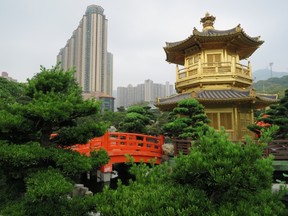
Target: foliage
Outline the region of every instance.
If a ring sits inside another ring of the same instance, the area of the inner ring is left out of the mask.
[[[66,196],[72,191],[73,185],[64,178],[62,174],[58,171],[51,169],[47,169],[49,170],[41,171],[37,172],[30,175],[26,182],[27,187],[27,191],[25,195],[27,199],[32,201],[33,202],[37,201],[38,200],[44,200],[46,201],[51,198],[60,199]]]
[[[173,185],[169,183],[165,184],[156,183],[151,183],[147,185],[134,182],[127,186],[125,186],[119,183],[116,191],[112,191],[107,188],[100,194],[96,194],[99,213],[100,211],[103,216],[113,215],[117,216],[128,215],[153,215],[157,216],[168,215],[174,216],[175,215],[210,215],[204,212],[209,209],[211,205],[205,198],[205,194],[188,186],[186,188],[179,185]]]
[[[197,132],[197,128],[201,127],[203,131],[207,130],[207,124],[209,120],[204,111],[204,106],[200,104],[197,100],[193,99],[185,99],[180,101],[170,114],[170,122],[164,125],[163,129],[167,134],[169,137],[188,138],[196,139],[198,136]]]
[[[1,198],[0,209],[0,214],[6,214],[15,215],[17,208],[20,215],[72,215],[71,211],[75,208],[74,198],[67,199],[67,195],[71,192],[73,180],[77,179],[81,173],[93,170],[109,161],[108,153],[103,150],[91,153],[91,158],[74,151],[70,150],[69,146],[79,143],[85,143],[93,137],[100,136],[105,132],[107,125],[98,122],[96,117],[101,105],[93,99],[83,100],[80,88],[74,79],[74,70],[64,71],[55,66],[51,69],[41,68],[41,72],[33,77],[17,95],[13,95],[8,99],[1,99],[0,122],[0,195],[6,194]],[[8,83],[7,89],[11,90],[15,83]],[[78,200],[80,207],[84,212],[83,203]],[[53,132],[57,136],[50,137]],[[86,199],[82,198],[85,204]]]
[[[110,110],[105,110],[102,114],[97,116],[97,117],[99,120],[99,121],[107,123],[107,125],[112,126],[113,126],[117,129],[120,128],[120,123],[122,122],[126,115],[126,112],[124,108],[123,111],[120,107],[117,112],[114,112]]]
[[[192,151],[189,155],[181,155],[175,158],[175,163],[172,167],[167,164],[163,164],[149,168],[147,164],[132,165],[132,171],[136,176],[136,181],[130,182],[130,186],[125,186],[118,182],[118,187],[115,191],[107,188],[100,194],[96,194],[96,198],[98,205],[97,209],[101,212],[101,215],[194,215],[210,215],[214,216],[223,215],[232,215],[236,216],[249,215],[287,215],[287,211],[280,200],[283,193],[272,194],[271,186],[272,182],[272,158],[262,158],[262,151],[266,144],[259,143],[255,143],[247,138],[246,145],[229,141],[224,131],[217,133],[210,127],[205,135],[200,131],[199,141],[194,143]],[[273,131],[264,131],[266,139]],[[264,137],[261,142],[267,143]]]
[[[119,129],[125,132],[127,132],[127,130],[132,131],[144,131],[144,133],[154,136],[157,136],[164,133],[163,132],[162,127],[168,120],[168,112],[164,112],[162,113],[157,109],[151,109],[148,105],[142,106],[138,105],[140,106],[135,106],[129,107],[128,111],[129,112],[126,111],[124,107],[119,107],[117,108],[118,112],[106,111],[104,112],[99,119],[102,121],[107,122],[108,124],[116,127],[116,129]],[[142,116],[137,115],[139,118],[135,117],[136,122],[134,122],[134,124],[129,122],[129,120],[133,118],[133,114],[131,118],[130,114],[127,116],[128,112],[130,113],[138,113],[141,115],[144,115],[144,117],[148,117],[149,121],[144,120],[144,122],[141,120],[143,120]],[[133,130],[133,126],[136,126],[137,130]],[[125,119],[126,116],[127,118]]]
[[[152,124],[146,126],[147,130],[147,134],[154,136],[157,136],[164,133],[163,128],[163,127],[167,122],[168,124],[169,118],[169,112],[160,112],[159,108],[154,110],[151,110],[151,111],[154,115],[156,120],[152,121]]]
[[[65,72],[57,67],[50,69],[41,67],[41,72],[28,81],[25,91],[25,96],[29,98],[30,102],[25,104],[17,103],[6,103],[5,109],[1,110],[0,117],[0,137],[11,142],[16,142],[39,141],[44,146],[49,146],[53,141],[60,145],[67,145],[67,139],[74,135],[73,139],[68,140],[70,145],[78,143],[86,143],[90,137],[103,135],[107,125],[99,124],[94,116],[100,109],[100,104],[94,100],[83,100],[80,88],[73,77],[74,71],[72,70]],[[51,140],[49,135],[56,131],[58,135],[56,139]],[[87,119],[88,117],[94,119],[89,122]],[[8,127],[5,126],[7,122],[11,122]]]
[[[150,112],[150,108],[148,107],[134,106],[132,106],[127,109],[127,113],[123,120],[120,124],[120,126],[119,130],[125,132],[136,133],[147,134],[147,126],[151,124],[155,119],[154,115]]]
[[[288,76],[284,76],[280,78],[275,77],[265,80],[261,80],[253,84],[253,86],[257,92],[260,92],[273,94],[277,94],[280,96],[278,97],[283,97],[285,95],[285,91],[288,87]]]
[[[285,91],[285,96],[281,98],[278,104],[272,104],[269,109],[267,109],[259,119],[258,117],[256,122],[262,122],[267,125],[267,127],[274,125],[278,126],[278,128],[277,132],[273,134],[273,138],[276,139],[287,139],[288,137],[288,129],[287,131],[288,125],[288,90]],[[260,134],[260,129],[261,131],[262,127],[257,125],[258,124],[253,124],[248,126],[248,130],[249,129],[257,134]]]
[[[228,140],[227,136],[224,131],[217,133],[210,128],[205,137],[201,131],[199,131],[199,140],[193,143],[193,150],[189,155],[178,158],[176,160],[177,167],[182,167],[182,169],[175,169],[172,175],[180,184],[190,184],[199,189],[204,190],[210,200],[217,203],[234,202],[244,199],[251,193],[257,192],[271,187],[272,177],[272,162],[271,158],[266,159],[262,157],[263,147],[257,145],[247,138],[245,147],[238,143],[235,144]],[[193,170],[193,172],[188,172],[189,170]]]
[[[10,81],[2,77],[0,77],[0,101],[7,100],[13,101],[18,100],[23,96],[24,92],[25,84],[18,83],[16,82]]]
[[[255,117],[256,120],[255,121],[253,124],[249,124],[247,127],[250,131],[256,134],[256,137],[259,137],[261,132],[261,130],[263,127],[264,126],[257,124],[260,122],[264,122],[262,117],[260,115],[259,117]]]
[[[278,126],[279,128],[277,132],[274,136],[275,139],[287,139],[288,137],[288,94],[288,90],[286,90],[285,93],[284,97],[281,98],[278,104],[271,105],[270,108],[271,109],[268,109],[266,113],[268,116],[268,118],[264,121],[273,124]]]
[[[77,197],[72,198],[68,196],[71,192],[73,185],[68,180],[63,177],[63,175],[56,170],[52,169],[47,170],[38,172],[30,176],[27,180],[27,192],[25,195],[24,208],[25,206],[26,215],[72,215],[83,215],[90,211],[95,210],[95,203],[91,197],[81,197],[81,200]],[[37,208],[34,207],[37,206]]]

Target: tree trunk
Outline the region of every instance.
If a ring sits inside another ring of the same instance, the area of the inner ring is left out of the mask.
[[[41,131],[41,133],[40,142],[41,146],[45,147],[49,147],[50,143],[51,143],[50,138],[50,137],[52,133],[52,127],[50,126],[44,126]]]

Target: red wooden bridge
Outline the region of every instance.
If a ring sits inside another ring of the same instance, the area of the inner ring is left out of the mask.
[[[91,151],[95,150],[99,150],[102,148],[106,150],[110,158],[109,163],[101,167],[101,171],[105,173],[108,172],[112,172],[112,167],[113,163],[123,163],[128,162],[126,155],[129,155],[133,157],[135,162],[142,162],[148,163],[152,159],[156,159],[155,163],[159,165],[162,155],[162,146],[164,142],[164,136],[152,136],[140,134],[132,133],[107,132],[101,137],[97,137],[92,139],[86,144],[79,144],[72,146],[72,149],[81,153],[89,156]]]

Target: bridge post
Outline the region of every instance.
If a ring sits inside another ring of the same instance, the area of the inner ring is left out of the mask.
[[[100,170],[97,170],[97,182],[110,182],[112,175],[112,164],[109,163],[105,165],[100,168]]]

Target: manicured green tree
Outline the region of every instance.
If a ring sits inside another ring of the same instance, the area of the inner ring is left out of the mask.
[[[147,132],[147,134],[154,136],[158,136],[163,134],[163,127],[164,123],[167,123],[167,119],[168,113],[166,112],[162,112],[157,108],[152,109],[151,107],[147,106],[146,106],[149,111],[151,120],[149,125],[146,126]]]
[[[272,124],[272,120],[270,116],[268,116],[264,111],[256,117],[256,121],[252,124],[248,125],[247,128],[252,132],[256,134],[256,138],[258,138],[262,135],[261,134],[262,129],[269,128]]]
[[[256,123],[248,126],[248,129],[260,135],[260,132],[263,127],[268,127],[272,125],[277,125],[279,128],[275,134],[273,136],[274,139],[287,139],[288,137],[288,90],[286,90],[285,93],[284,97],[280,99],[279,103],[271,105],[269,109],[265,110],[262,115],[260,115],[257,119]],[[260,122],[261,124],[256,124]]]
[[[279,128],[277,132],[274,137],[276,139],[287,139],[288,137],[288,88],[286,91],[285,89],[285,93],[284,97],[281,98],[278,104],[274,104],[270,106],[270,110],[269,108],[266,113],[268,116],[266,120],[264,121],[275,125],[277,125]]]
[[[114,126],[117,130],[120,126],[120,124],[123,120],[126,115],[126,112],[124,108],[124,110],[120,109],[120,111],[114,112],[110,110],[106,110],[98,116],[99,120],[103,122],[105,122],[110,126]]]
[[[2,175],[0,185],[0,194],[7,192],[5,196],[1,197],[2,201],[0,205],[0,214],[8,215],[14,215],[18,212],[23,212],[23,215],[71,215],[70,203],[74,200],[66,198],[72,190],[72,182],[78,178],[80,174],[84,173],[107,163],[109,158],[105,151],[93,152],[90,157],[84,156],[66,147],[79,143],[86,143],[91,137],[100,136],[105,132],[106,128],[101,122],[97,122],[96,115],[100,109],[99,103],[94,100],[83,100],[80,88],[73,77],[75,70],[64,71],[56,67],[49,69],[41,67],[41,72],[35,75],[27,84],[21,100],[16,100],[4,101],[0,113],[0,170]],[[57,134],[57,136],[51,137],[52,132]]]
[[[185,99],[178,102],[177,107],[173,109],[173,110],[170,114],[170,122],[164,125],[163,129],[166,134],[170,137],[177,138],[182,138],[187,139],[185,138],[197,139],[198,135],[197,132],[197,128],[201,127],[204,131],[208,128],[207,123],[209,123],[209,120],[204,111],[204,106],[200,104],[197,100],[193,99]]]
[[[153,115],[147,107],[136,106],[132,106],[127,109],[127,113],[123,120],[120,124],[120,126],[119,130],[124,132],[135,133],[147,134],[147,126],[151,124],[155,119]]]
[[[265,132],[263,137],[257,143],[247,138],[245,146],[240,143],[234,143],[230,141],[224,131],[216,132],[210,127],[205,134],[199,129],[199,137],[197,142],[193,143],[193,147],[189,155],[181,155],[175,158],[175,162],[173,166],[168,166],[168,164],[163,164],[150,168],[145,164],[138,165],[133,164],[131,169],[132,173],[136,175],[136,180],[128,186],[124,186],[120,182],[116,190],[105,188],[104,192],[100,194],[96,194],[96,198],[99,212],[103,215],[180,215],[188,216],[193,215],[205,216],[232,215],[236,216],[249,215],[283,216],[288,214],[287,210],[281,200],[283,192],[273,194],[271,189],[273,168],[272,167],[272,158],[262,158],[262,152],[266,145],[274,128]]]
[[[0,99],[1,103],[0,104],[0,108],[3,109],[3,107],[2,106],[9,102],[18,101],[24,96],[24,92],[25,84],[19,83],[12,81],[10,81],[2,77],[0,77]]]

